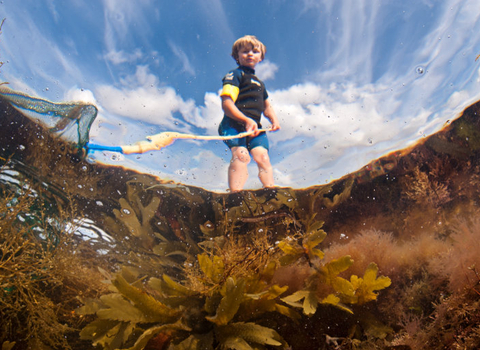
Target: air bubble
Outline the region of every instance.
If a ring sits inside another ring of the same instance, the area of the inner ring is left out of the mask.
[[[418,66],[415,68],[415,72],[419,75],[423,75],[425,72],[425,71],[424,67],[420,66]]]

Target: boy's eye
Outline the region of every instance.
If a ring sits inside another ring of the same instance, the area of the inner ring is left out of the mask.
[[[250,51],[256,54],[262,52],[259,49],[255,48],[253,49],[244,49],[240,51],[243,54],[248,54]]]

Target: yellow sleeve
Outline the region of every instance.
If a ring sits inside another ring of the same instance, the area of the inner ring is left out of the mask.
[[[222,93],[219,95],[221,96],[227,96],[231,97],[234,102],[235,102],[238,97],[239,93],[239,88],[236,86],[228,84],[223,85]]]

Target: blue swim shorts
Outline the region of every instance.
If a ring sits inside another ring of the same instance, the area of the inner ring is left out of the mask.
[[[261,146],[268,150],[269,150],[269,144],[266,132],[261,132],[258,136],[254,137],[249,137],[237,138],[228,140],[224,140],[224,142],[230,149],[234,147],[246,147],[250,152],[253,148]],[[223,136],[227,136],[236,135],[240,133],[245,131],[243,124],[238,123],[230,118],[225,116],[219,126],[219,135]]]

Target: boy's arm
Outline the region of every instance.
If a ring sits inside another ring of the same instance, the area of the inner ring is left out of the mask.
[[[265,109],[263,113],[266,118],[271,122],[271,130],[273,131],[278,130],[280,129],[280,125],[278,119],[274,110],[268,99],[266,100],[265,101]]]
[[[226,95],[221,95],[222,103],[222,108],[225,114],[229,117],[244,124],[247,132],[250,131],[254,131],[253,137],[258,135],[258,126],[256,122],[252,119],[248,117],[240,111],[236,105],[231,97]]]

